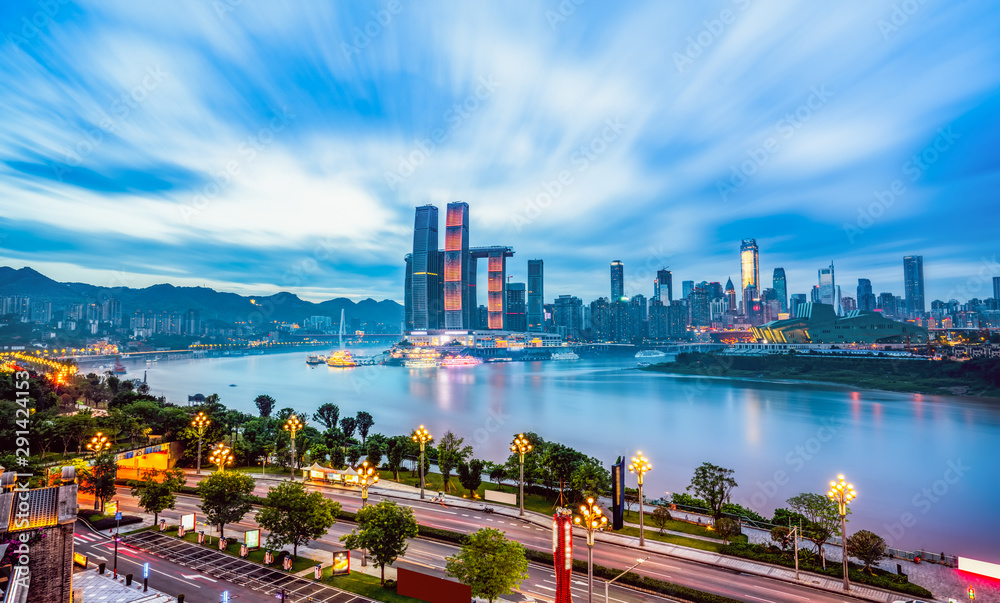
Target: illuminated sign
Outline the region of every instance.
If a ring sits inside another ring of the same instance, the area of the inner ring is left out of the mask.
[[[181,527],[186,531],[193,531],[195,528],[195,522],[196,514],[188,514],[186,515],[182,515],[181,520]]]
[[[244,535],[246,539],[244,543],[248,549],[255,550],[260,548],[260,543],[261,529],[248,530]]]
[[[81,566],[81,567],[86,568],[88,564],[88,560],[87,556],[76,552],[74,552],[73,557],[74,563]]]
[[[118,511],[118,501],[108,501],[105,506],[105,515],[109,515],[114,516]]]
[[[1000,565],[993,563],[976,560],[962,557],[958,557],[958,569],[964,571],[984,576],[1000,579]]]
[[[143,577],[144,579],[148,579],[149,575],[149,564],[148,562],[143,564]]]
[[[350,573],[350,551],[340,551],[334,553],[332,571],[332,575],[344,575]]]

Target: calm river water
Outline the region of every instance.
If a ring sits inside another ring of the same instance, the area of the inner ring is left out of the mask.
[[[908,550],[924,549],[1000,562],[1000,516],[995,509],[1000,496],[1000,403],[967,399],[852,390],[846,387],[677,377],[635,371],[633,358],[488,364],[454,369],[410,369],[399,367],[364,367],[345,369],[306,365],[304,352],[258,356],[128,364],[130,374],[141,376],[146,369],[152,391],[182,405],[192,393],[218,393],[227,406],[255,414],[254,396],[267,392],[282,406],[310,413],[324,402],[336,402],[344,414],[367,409],[375,418],[374,432],[400,435],[423,423],[436,437],[450,429],[474,445],[476,457],[498,461],[506,458],[513,433],[532,430],[547,440],[563,442],[609,463],[642,450],[654,467],[645,480],[647,498],[685,489],[695,467],[705,460],[734,469],[738,484],[733,500],[768,516],[789,497],[801,492],[826,492],[828,481],[843,472],[858,490],[849,529],[869,529],[885,537],[892,546]]]

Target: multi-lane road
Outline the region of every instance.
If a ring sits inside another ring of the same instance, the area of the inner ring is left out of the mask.
[[[803,603],[810,601],[825,603],[852,601],[856,599],[803,586],[672,557],[667,555],[599,542],[594,550],[595,563],[625,570],[641,556],[650,558],[634,571],[648,576],[753,603]],[[549,530],[519,519],[426,501],[403,500],[399,502],[412,507],[419,524],[460,532],[473,532],[484,526],[500,528],[511,538],[534,550],[551,551],[551,534]],[[457,548],[451,545],[419,539],[412,541],[403,562],[417,565],[432,573],[443,574],[444,558],[455,553]],[[554,600],[554,579],[551,571],[541,566],[533,566],[528,580],[522,586],[522,593],[537,599]],[[354,527],[340,521],[319,541],[310,544],[310,548],[330,552],[340,550],[339,537]],[[359,492],[320,487],[319,491],[329,498],[338,501],[344,510],[352,511],[361,507]],[[176,507],[160,515],[175,524],[182,514],[199,512],[198,497],[179,495]],[[664,600],[630,589],[613,587],[611,598],[622,602]],[[118,488],[119,508],[126,512],[141,512],[127,488]],[[227,530],[240,532],[256,527],[252,512],[237,523],[228,525]],[[578,537],[574,543],[574,557],[586,560],[586,540]],[[263,496],[272,482],[260,480],[254,493]],[[577,578],[573,587],[583,590],[574,595],[586,595],[585,578]],[[603,582],[595,582],[595,592],[603,597]],[[380,496],[373,492],[369,500],[376,503]],[[352,567],[361,560],[353,559]]]

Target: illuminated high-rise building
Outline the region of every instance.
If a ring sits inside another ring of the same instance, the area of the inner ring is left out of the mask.
[[[993,299],[1000,303],[1000,277],[995,276],[993,279]]]
[[[611,290],[611,302],[620,301],[624,296],[624,265],[619,259],[611,262],[610,268]]]
[[[445,320],[444,329],[468,329],[471,325],[471,306],[468,299],[470,293],[468,285],[470,259],[469,252],[469,205],[463,202],[452,202],[447,205],[444,262],[444,300]]]
[[[440,275],[438,245],[438,208],[432,205],[416,207],[412,258],[411,256],[411,286],[412,328],[417,330],[438,329],[438,312],[441,305],[439,297],[440,285]]]
[[[819,293],[818,291],[819,302],[837,307],[837,292],[835,280],[834,265],[832,260],[830,266],[826,268],[819,269],[818,274],[818,279]]]
[[[544,328],[543,262],[541,259],[528,260],[527,299],[527,331],[532,332],[542,332]]]
[[[905,295],[907,311],[912,314],[925,313],[924,283],[923,268],[923,260],[922,256],[907,256],[903,258]]]
[[[773,288],[776,294],[781,313],[788,312],[788,302],[786,277],[784,269],[779,267],[774,269],[773,276]]]
[[[729,311],[735,314],[738,312],[738,304],[735,289],[731,277],[727,281],[725,289],[725,297],[728,303]]]
[[[759,267],[759,250],[755,239],[746,239],[741,241],[740,258],[741,256],[741,288],[744,292],[745,298],[745,290],[751,285],[758,291],[760,290]]]
[[[671,271],[665,268],[657,271],[654,283],[654,292],[653,299],[660,301],[667,305],[673,300],[672,293],[672,275]]]
[[[525,283],[508,283],[506,289],[506,303],[505,330],[519,332],[525,332],[527,328],[526,310],[527,306],[526,301],[526,287]]]

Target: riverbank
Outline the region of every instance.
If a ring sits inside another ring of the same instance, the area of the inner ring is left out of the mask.
[[[681,375],[788,382],[810,382],[843,385],[867,389],[896,392],[1000,399],[1000,359],[975,359],[962,362],[913,358],[879,358],[837,357],[803,354],[788,354],[760,356],[745,356],[693,353],[679,354],[674,362],[660,363],[638,369],[648,371]]]

